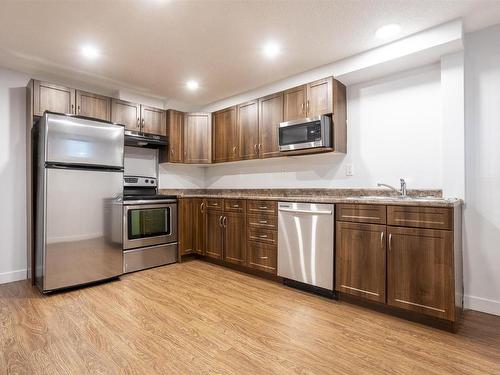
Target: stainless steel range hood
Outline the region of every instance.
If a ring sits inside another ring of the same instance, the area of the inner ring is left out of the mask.
[[[167,145],[167,137],[158,135],[148,134],[143,133],[129,130],[125,130],[125,145],[128,146],[142,147],[151,148],[162,148]]]

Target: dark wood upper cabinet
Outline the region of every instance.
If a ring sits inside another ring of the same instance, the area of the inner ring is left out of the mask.
[[[288,121],[306,117],[307,86],[308,85],[303,85],[284,91],[284,95],[283,102],[284,100],[283,111],[283,121]]]
[[[48,111],[66,114],[75,114],[75,89],[49,83],[33,80],[33,116],[42,116],[45,111]]]
[[[231,107],[226,109],[213,113],[213,161],[216,162],[233,161],[238,159],[238,128],[236,118],[236,107]]]
[[[278,139],[278,131],[279,125],[283,120],[283,92],[270,95],[259,99],[259,158],[266,158],[279,156]]]
[[[141,124],[140,119],[140,104],[133,103],[117,99],[111,99],[111,122],[119,124],[124,125],[127,130],[140,131]]]
[[[141,105],[141,112],[142,132],[152,134],[166,136],[166,111],[162,109]]]
[[[183,140],[184,113],[173,110],[167,110],[168,138],[168,143],[167,158],[162,157],[162,161],[167,161],[171,163],[182,163],[184,159]]]
[[[224,260],[231,263],[242,264],[246,264],[246,239],[245,235],[246,229],[246,218],[245,213],[235,212],[225,212],[223,221],[224,231]]]
[[[217,259],[222,259],[223,249],[223,229],[222,225],[223,215],[221,210],[217,209],[212,209],[208,208],[207,213],[207,240],[205,252],[206,256],[208,256]]]
[[[307,84],[307,98],[306,107],[307,117],[312,117],[325,114],[329,114],[333,112],[333,80],[332,76],[327,78],[316,81]]]
[[[194,221],[193,222],[194,231],[193,236],[193,251],[198,254],[204,255],[206,250],[207,222],[207,206],[206,199],[202,198],[194,198],[193,201],[193,207],[192,205]]]
[[[388,240],[387,263],[387,301],[389,305],[453,321],[455,320],[455,304],[453,244],[453,232],[449,231],[397,227],[387,226]]]
[[[76,114],[83,116],[89,117],[106,121],[111,121],[111,98],[104,96],[86,92],[80,90],[76,90]]]
[[[251,159],[255,159],[259,157],[259,105],[258,100],[254,100],[237,106],[237,117],[239,141],[239,159],[244,160]]]
[[[385,303],[386,297],[386,225],[380,225],[356,223],[337,222],[336,231],[336,290],[349,294],[375,301]]]
[[[184,116],[183,139],[184,145],[184,163],[203,164],[211,163],[212,155],[212,146],[211,137],[212,133],[211,122],[211,114],[207,113],[185,113]]]

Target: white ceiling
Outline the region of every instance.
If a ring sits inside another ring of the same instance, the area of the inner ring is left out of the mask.
[[[210,0],[177,1],[171,0],[103,1],[12,1],[0,0],[0,65],[38,75],[48,75],[92,84],[103,88],[129,90],[140,94],[160,97],[201,106],[287,77],[381,45],[391,40],[376,40],[374,33],[377,28],[388,23],[399,23],[403,27],[399,38],[459,17],[464,17],[466,32],[500,22],[500,0],[449,1],[439,0],[378,0],[340,1],[312,0],[268,1]],[[273,61],[264,59],[259,48],[270,39],[282,44],[282,55]],[[80,54],[80,46],[86,43],[95,44],[103,53],[97,61],[85,61]],[[201,88],[196,92],[186,91],[184,84],[189,79],[199,80]]]

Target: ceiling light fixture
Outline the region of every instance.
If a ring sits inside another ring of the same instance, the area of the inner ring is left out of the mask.
[[[81,47],[81,52],[82,54],[85,58],[93,60],[99,57],[99,51],[95,46],[89,45],[85,45]]]
[[[187,80],[186,86],[189,90],[193,91],[198,89],[199,87],[199,85],[197,81],[193,80],[189,80],[188,82]]]
[[[270,41],[272,42],[269,42],[264,45],[262,50],[264,55],[268,58],[274,58],[280,54],[281,50],[280,46],[276,42]]]
[[[400,33],[401,31],[401,26],[398,24],[388,24],[383,26],[376,30],[375,35],[376,37],[380,39],[384,39],[392,37]]]

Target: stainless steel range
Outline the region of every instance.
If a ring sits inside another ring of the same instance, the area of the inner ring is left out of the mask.
[[[124,176],[123,214],[123,245],[124,253],[123,272],[126,273],[176,262],[178,258],[177,227],[177,200],[175,196],[157,195],[157,181],[156,177]]]

